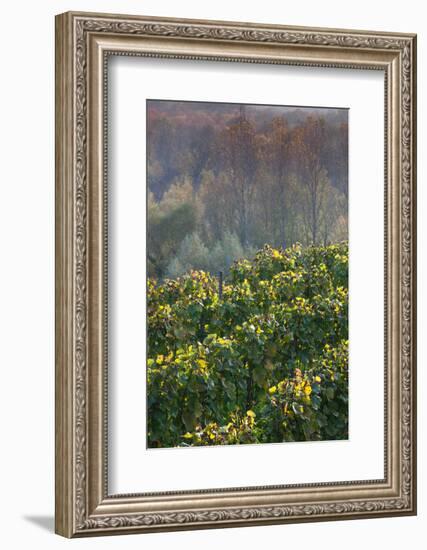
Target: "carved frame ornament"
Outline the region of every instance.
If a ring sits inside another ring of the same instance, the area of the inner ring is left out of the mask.
[[[288,27],[229,22],[201,21],[69,12],[56,17],[56,514],[56,532],[66,537],[310,521],[405,515],[416,514],[416,370],[416,271],[415,165],[416,73],[416,36],[409,34]],[[385,81],[385,259],[385,435],[385,479],[301,485],[123,495],[109,495],[107,483],[106,261],[106,128],[107,62],[109,55],[130,55],[254,63],[294,64],[302,66],[361,68],[384,71]]]

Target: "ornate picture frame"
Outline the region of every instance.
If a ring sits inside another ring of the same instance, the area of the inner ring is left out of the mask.
[[[259,525],[282,523],[412,515],[416,513],[416,83],[416,36],[411,34],[323,29],[229,22],[186,20],[70,12],[56,16],[56,507],[55,511],[56,533],[68,537]],[[114,495],[108,493],[107,397],[106,278],[107,251],[106,240],[107,62],[110,55],[223,61],[377,70],[384,72],[385,84],[384,115],[386,136],[384,146],[385,176],[385,420],[384,479],[191,491]]]

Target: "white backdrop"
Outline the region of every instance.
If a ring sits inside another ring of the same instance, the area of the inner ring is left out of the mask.
[[[209,3],[192,0],[146,0],[139,2],[128,0],[51,0],[40,3],[17,0],[2,7],[2,84],[1,89],[1,182],[0,221],[1,265],[0,275],[1,373],[0,415],[2,430],[2,448],[0,473],[2,534],[0,543],[7,549],[33,548],[46,550],[69,547],[86,548],[149,548],[153,550],[168,548],[210,548],[243,546],[247,549],[256,549],[266,545],[309,546],[327,550],[370,548],[378,541],[386,549],[420,548],[427,528],[425,497],[427,488],[424,470],[427,408],[422,392],[427,382],[424,365],[426,359],[425,318],[427,303],[423,280],[426,276],[425,235],[426,226],[422,215],[426,207],[426,193],[421,184],[419,191],[419,374],[419,516],[415,517],[176,533],[67,541],[52,534],[54,486],[54,434],[53,415],[54,316],[53,312],[54,252],[53,218],[54,214],[54,63],[53,14],[69,9],[182,17],[240,20],[289,24],[405,31],[422,33],[419,40],[419,96],[425,88],[424,30],[422,24],[422,3],[412,0],[402,3],[383,0],[376,2],[364,0],[351,4],[334,1],[302,0],[296,3],[280,3],[274,0],[256,2],[219,0]],[[420,101],[419,112],[419,151],[425,150],[426,111]],[[420,157],[418,174],[420,183],[425,180],[425,164]]]

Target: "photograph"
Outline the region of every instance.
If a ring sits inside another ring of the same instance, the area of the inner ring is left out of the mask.
[[[348,108],[272,105],[146,99],[147,216],[147,448],[158,448],[344,440],[349,438],[348,413],[348,297]]]

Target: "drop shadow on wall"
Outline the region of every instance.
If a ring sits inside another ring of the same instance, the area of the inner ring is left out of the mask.
[[[53,533],[54,531],[54,517],[52,516],[37,516],[29,515],[27,516],[23,516],[23,519],[43,529]]]

